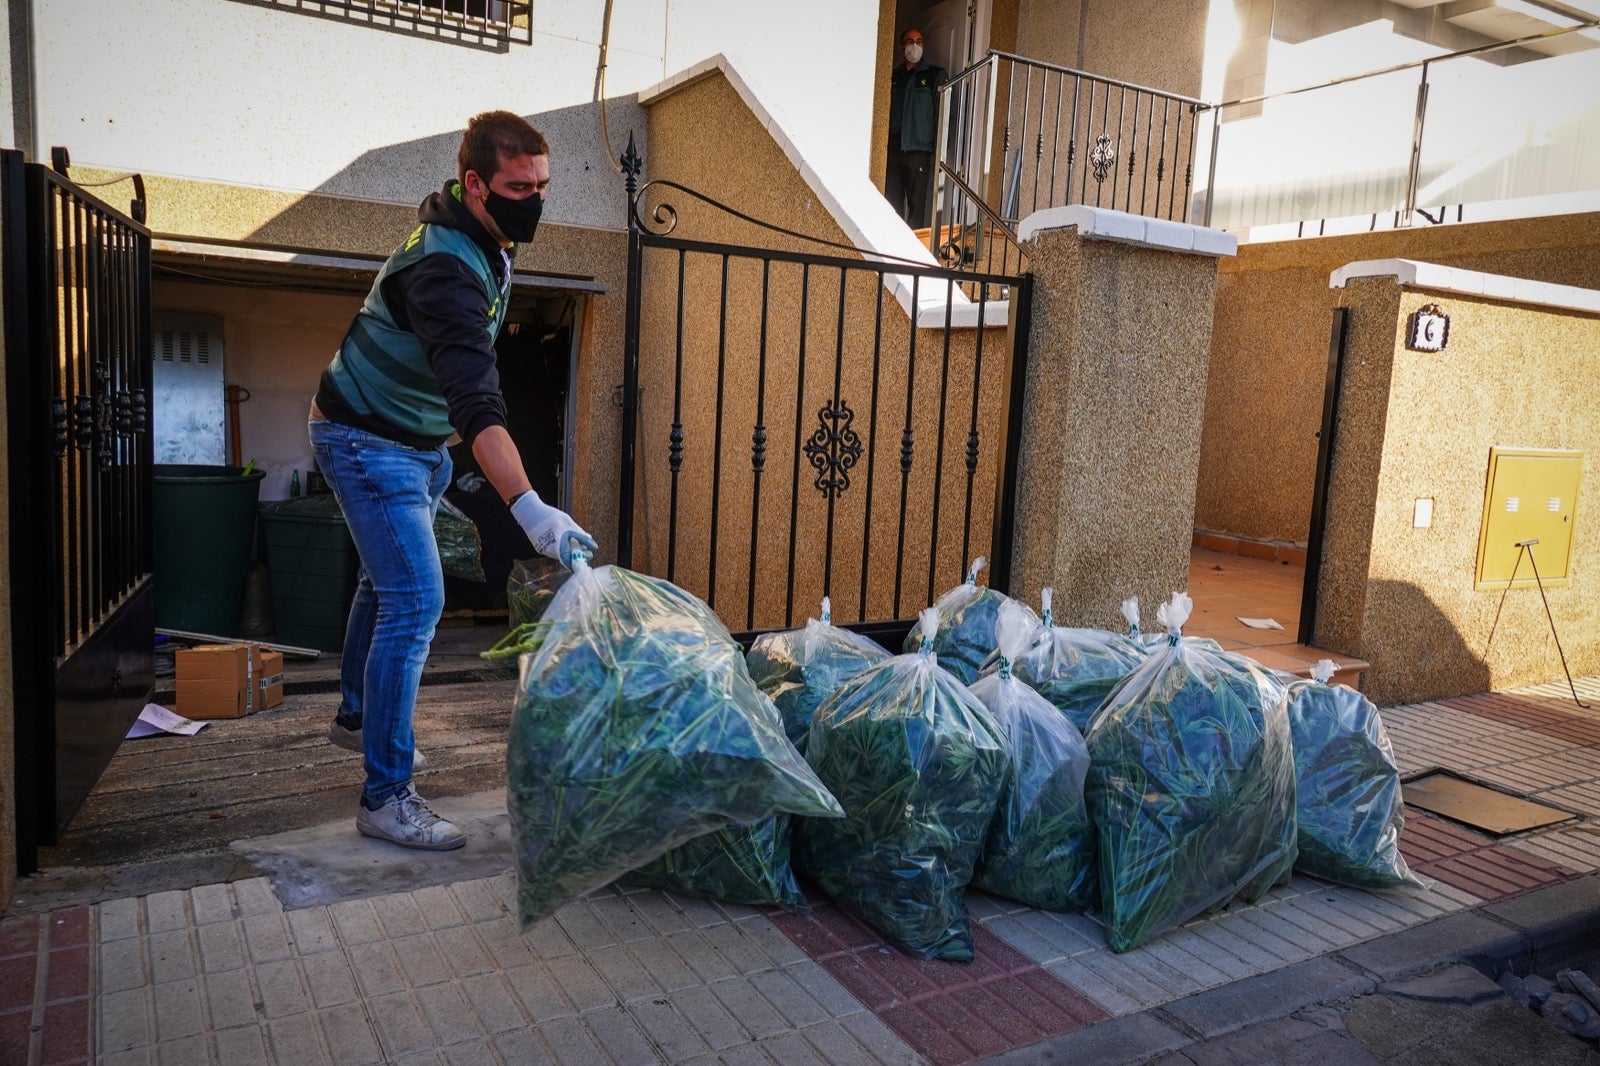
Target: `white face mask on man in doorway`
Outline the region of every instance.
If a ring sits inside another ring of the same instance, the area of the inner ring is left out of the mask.
[[[917,64],[921,59],[923,55],[923,47],[921,43],[911,42],[904,45],[903,52],[907,63],[913,65]]]

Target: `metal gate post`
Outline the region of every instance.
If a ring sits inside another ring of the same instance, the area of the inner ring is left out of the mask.
[[[1033,277],[1032,273],[1022,275],[1009,291],[1012,341],[1009,376],[1009,399],[1003,431],[1004,445],[1002,464],[996,480],[996,495],[990,568],[990,585],[1001,592],[1010,594],[1017,504],[1017,472],[1019,467],[1031,322],[1031,304]]]
[[[622,413],[619,500],[616,560],[619,565],[632,567],[632,555],[638,402],[638,372],[641,311],[642,247],[635,200],[638,193],[638,178],[644,166],[631,133],[621,161],[627,193],[628,247],[625,313],[624,359],[621,403]]]

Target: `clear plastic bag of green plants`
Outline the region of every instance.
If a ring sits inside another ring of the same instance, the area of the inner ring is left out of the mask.
[[[804,910],[808,904],[795,878],[790,861],[791,816],[781,813],[752,824],[729,825],[676,846],[646,865],[625,875],[621,880],[625,884],[664,889],[682,894],[753,906],[776,905],[792,910]]]
[[[939,630],[934,639],[933,648],[941,666],[968,685],[977,679],[984,663],[995,650],[995,628],[998,609],[1003,602],[1016,602],[1003,593],[977,584],[978,575],[988,561],[981,554],[972,561],[963,583],[944,593],[933,605],[939,615]],[[918,629],[914,627],[905,640],[903,651],[910,654],[920,649],[921,639]]]
[[[1180,636],[1193,603],[1180,592],[1157,613],[1169,639],[1111,691],[1086,736],[1090,757],[1087,792],[1091,816],[1098,829],[1101,902],[1108,943],[1115,952],[1126,950],[1238,896],[1253,901],[1289,875],[1296,855],[1295,778],[1284,686],[1272,675],[1249,660]]]
[[[570,575],[568,570],[555,560],[538,557],[530,560],[515,560],[508,574],[506,585],[509,624],[512,629],[540,621],[556,592]]]
[[[787,736],[803,754],[814,711],[846,681],[867,668],[888,659],[891,653],[869,638],[832,624],[830,600],[822,599],[820,619],[810,619],[804,628],[763,634],[754,641],[747,655],[747,666],[756,685],[774,701],[782,717]]]
[[[484,582],[485,578],[481,560],[481,540],[476,526],[461,512],[446,501],[442,501],[434,520],[434,532],[443,570],[446,575],[467,581]]]
[[[1147,648],[1129,636],[1101,629],[1056,626],[1047,621],[1038,625],[1026,647],[1011,661],[1015,676],[1039,693],[1072,722],[1080,732],[1087,732],[1090,720],[1114,685],[1146,659]],[[1043,617],[1052,619],[1051,588],[1043,589]],[[986,673],[993,664],[985,664]]]
[[[939,665],[930,647],[938,622],[934,608],[922,612],[923,651],[892,657],[854,677],[818,709],[809,734],[807,759],[846,810],[843,820],[796,819],[795,866],[841,905],[902,949],[922,957],[971,961],[973,941],[964,897],[1010,768],[1003,741],[990,714],[962,683]]]
[[[979,679],[970,688],[992,715],[1005,741],[1012,772],[1002,792],[972,886],[1039,908],[1061,911],[1088,909],[1097,899],[1096,837],[1083,792],[1090,756],[1081,732],[1042,696],[1013,674],[1013,656],[1021,655],[1039,623],[1017,605],[1002,605],[998,619],[999,658],[996,671]]]
[[[1384,888],[1420,884],[1398,849],[1404,816],[1401,783],[1388,736],[1376,706],[1359,692],[1345,686],[1326,684],[1335,671],[1334,662],[1325,659],[1316,664],[1312,680],[1291,682],[1288,687],[1288,710],[1297,782],[1298,846],[1297,870],[1326,880],[1367,888]]]
[[[843,814],[837,803],[785,737],[775,706],[751,682],[739,647],[704,602],[666,581],[612,566],[593,569],[579,558],[541,620],[535,647],[520,658],[521,675],[507,750],[508,806],[517,856],[519,908],[525,928],[563,904],[649,862],[681,843],[731,824],[758,822],[780,811],[826,818]]]

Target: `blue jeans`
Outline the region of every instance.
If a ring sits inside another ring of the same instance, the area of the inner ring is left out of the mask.
[[[452,475],[452,464],[445,446],[419,450],[337,422],[310,420],[309,433],[316,461],[341,506],[361,563],[342,652],[340,717],[349,727],[359,723],[363,736],[366,778],[363,793],[370,806],[380,804],[411,781],[414,750],[413,713],[423,667],[444,603],[443,571],[433,531],[434,516]]]

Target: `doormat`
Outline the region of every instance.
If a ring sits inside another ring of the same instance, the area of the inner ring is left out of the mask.
[[[1576,819],[1576,813],[1536,802],[1446,769],[1432,768],[1402,780],[1404,803],[1496,836],[1503,836]]]

